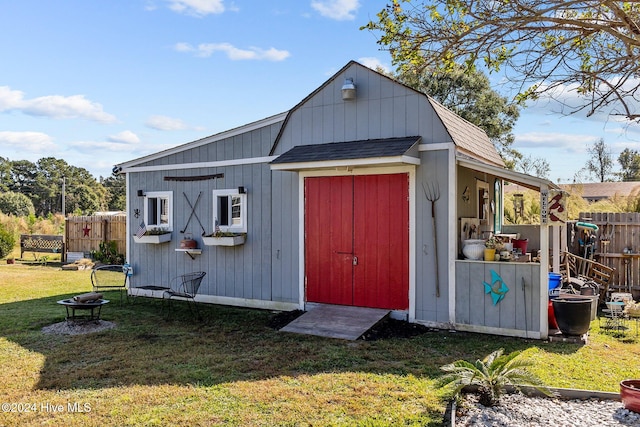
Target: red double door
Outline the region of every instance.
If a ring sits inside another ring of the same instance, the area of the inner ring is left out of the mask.
[[[322,177],[310,177],[305,179],[305,251],[306,299],[310,302],[390,309],[408,309],[409,260],[409,224],[408,173],[378,175]]]

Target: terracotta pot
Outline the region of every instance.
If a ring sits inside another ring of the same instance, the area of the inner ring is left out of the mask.
[[[620,386],[620,397],[625,409],[639,413],[640,413],[640,380],[634,380],[629,379],[621,381]]]
[[[197,247],[197,242],[191,236],[191,234],[187,234],[184,239],[180,241],[180,248],[183,249],[196,249]]]

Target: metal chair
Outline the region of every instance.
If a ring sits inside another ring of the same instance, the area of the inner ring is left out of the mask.
[[[122,303],[122,296],[123,292],[126,292],[127,279],[127,275],[123,265],[103,265],[93,268],[91,278],[92,287],[94,292],[99,292],[107,290],[120,290],[120,303]],[[128,293],[127,295],[127,301],[128,299]]]
[[[171,300],[175,298],[187,301],[191,311],[195,313],[197,318],[201,319],[195,300],[197,294],[203,278],[207,274],[204,272],[195,272],[182,275],[172,279],[168,290],[165,290],[163,294],[163,300],[166,298],[168,302],[168,311],[171,312]]]
[[[602,310],[606,321],[604,327],[606,329],[614,330],[619,332],[628,329],[626,325],[627,315],[625,311],[625,306],[630,297],[631,294],[617,293],[612,293],[610,300],[606,302],[607,308]]]

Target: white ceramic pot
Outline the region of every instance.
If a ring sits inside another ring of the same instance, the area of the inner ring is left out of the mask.
[[[471,239],[469,240],[464,240],[462,252],[466,259],[475,260],[480,260],[484,258],[484,248],[485,250],[484,240],[478,239]]]

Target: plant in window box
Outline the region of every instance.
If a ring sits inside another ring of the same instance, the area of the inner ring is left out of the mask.
[[[134,242],[139,243],[156,244],[168,242],[170,241],[172,236],[171,232],[166,229],[158,227],[151,228],[147,228],[143,235],[134,234]]]
[[[207,236],[203,236],[203,244],[210,246],[235,246],[244,244],[246,239],[246,233],[241,233],[227,232],[218,230],[212,234]]]

